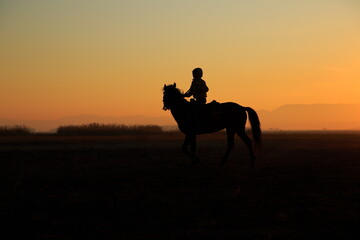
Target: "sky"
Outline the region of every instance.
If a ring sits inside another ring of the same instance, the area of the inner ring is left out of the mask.
[[[0,118],[27,119],[54,119],[66,116],[89,114],[108,116],[142,115],[147,116],[169,116],[162,109],[162,85],[176,82],[178,87],[185,91],[189,88],[192,79],[191,70],[200,66],[204,72],[203,78],[209,87],[208,100],[230,101],[259,110],[273,110],[285,104],[345,103],[360,103],[360,2],[356,0],[250,0],[185,0],[179,1],[157,0],[100,0],[14,0],[10,1],[0,0]]]

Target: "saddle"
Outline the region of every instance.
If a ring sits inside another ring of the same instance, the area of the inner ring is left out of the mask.
[[[205,111],[206,115],[211,115],[209,116],[214,118],[219,117],[222,113],[221,108],[221,104],[218,102],[214,100],[213,101],[205,105]]]
[[[214,100],[211,102],[205,105],[199,104],[194,100],[192,102],[191,100],[192,106],[192,110],[190,113],[190,117],[194,120],[202,120],[200,121],[207,120],[216,120],[220,119],[222,115],[221,104],[218,102]]]

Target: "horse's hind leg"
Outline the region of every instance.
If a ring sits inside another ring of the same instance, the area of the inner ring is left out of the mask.
[[[233,131],[229,130],[227,130],[227,149],[223,158],[221,162],[221,165],[225,165],[223,164],[227,161],[228,157],[234,146],[234,135],[235,133]]]
[[[256,159],[253,147],[252,141],[248,136],[245,131],[245,129],[243,129],[237,132],[237,133],[239,137],[243,140],[247,147],[248,147],[252,163],[253,164]]]

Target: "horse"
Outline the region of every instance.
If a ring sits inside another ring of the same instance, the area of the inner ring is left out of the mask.
[[[227,146],[226,151],[220,163],[222,166],[227,161],[228,157],[234,146],[234,137],[235,133],[243,140],[249,151],[251,159],[251,165],[253,165],[256,159],[254,149],[258,150],[261,146],[261,137],[262,135],[259,118],[256,112],[251,107],[244,107],[236,103],[231,102],[219,103],[220,109],[220,116],[216,117],[212,117],[208,114],[204,114],[201,116],[193,117],[195,111],[200,109],[195,107],[196,103],[192,103],[185,99],[181,90],[176,87],[176,83],[168,85],[164,84],[163,91],[163,110],[169,110],[177,123],[180,131],[185,134],[185,138],[182,147],[183,152],[192,160],[192,164],[196,165],[198,161],[196,154],[196,135],[211,133],[226,129],[227,141]],[[245,130],[245,126],[247,119],[248,114],[251,127],[252,137],[253,140],[250,139]],[[190,145],[190,152],[188,149]]]

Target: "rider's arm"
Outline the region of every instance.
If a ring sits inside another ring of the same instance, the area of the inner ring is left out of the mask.
[[[184,94],[182,95],[185,97],[191,97],[192,95],[191,91],[189,90]]]
[[[193,81],[189,89],[183,96],[186,97],[191,97],[193,95],[194,91],[194,83]]]

